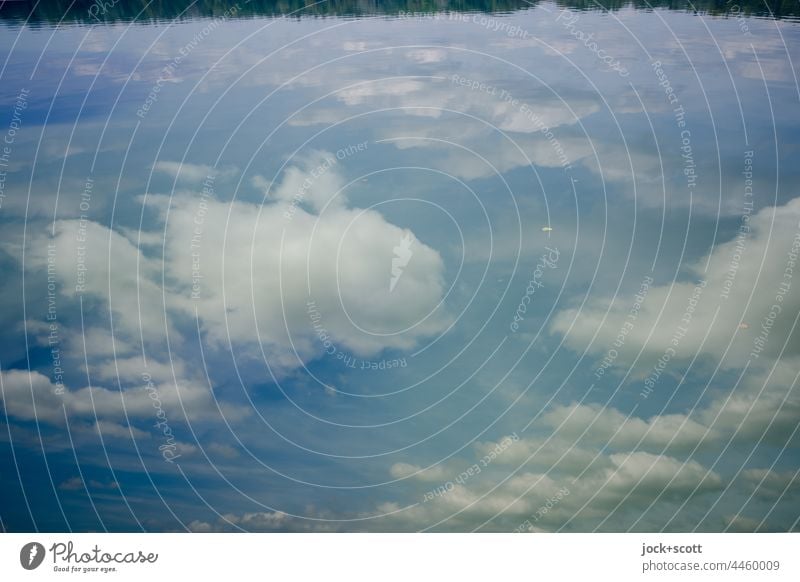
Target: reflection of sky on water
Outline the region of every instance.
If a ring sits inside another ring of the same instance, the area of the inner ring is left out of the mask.
[[[184,529],[516,529],[563,486],[571,493],[534,526],[545,530],[788,529],[797,517],[797,336],[791,334],[800,303],[795,280],[758,358],[750,356],[778,292],[800,217],[797,189],[797,26],[787,22],[747,19],[748,36],[736,20],[656,10],[582,14],[575,25],[631,72],[626,78],[608,69],[560,22],[553,4],[507,16],[486,18],[527,32],[510,36],[475,17],[270,19],[208,23],[24,29],[4,26],[0,45],[11,57],[2,70],[3,132],[21,88],[31,91],[10,152],[2,206],[2,373],[7,426],[1,470],[10,477],[18,466],[32,516],[16,479],[4,476],[2,518],[9,529]],[[55,394],[48,319],[48,244],[53,237],[57,249],[51,270],[66,394]],[[743,169],[750,150],[754,177],[750,231],[727,298],[723,296],[746,203]],[[181,455],[179,464],[165,463],[158,449],[165,441],[141,374],[150,374]],[[457,477],[514,432],[522,439],[452,491],[423,503],[426,493]],[[388,288],[394,249],[411,232],[413,253],[393,291]],[[520,316],[519,306],[546,246],[559,251]],[[685,332],[675,335],[699,280],[707,281]],[[624,326],[643,279],[653,277],[633,326]],[[672,346],[676,350],[646,399],[639,392]],[[623,328],[627,333],[604,375],[595,374]],[[667,81],[680,101],[671,106],[664,91]],[[673,108],[685,109],[685,127],[679,127]]]

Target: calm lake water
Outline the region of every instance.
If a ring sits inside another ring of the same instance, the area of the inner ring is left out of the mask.
[[[0,524],[7,531],[784,531],[798,530],[800,386],[800,163],[800,5],[796,2],[607,3],[593,2],[320,2],[158,3],[98,2],[5,2],[0,8],[0,392]]]

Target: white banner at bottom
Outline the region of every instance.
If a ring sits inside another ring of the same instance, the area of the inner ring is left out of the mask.
[[[800,580],[800,534],[770,533],[748,534],[257,534],[198,534],[174,533],[162,534],[0,534],[0,577],[4,580],[101,580],[116,581],[167,580],[172,576],[196,575],[207,581],[222,576],[245,580],[258,579],[347,581],[466,580],[574,580],[592,576],[618,581],[641,580],[729,581],[734,580],[773,581]]]

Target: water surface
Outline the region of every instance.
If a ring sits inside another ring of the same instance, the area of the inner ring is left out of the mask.
[[[8,3],[0,7],[0,179],[0,313],[2,525],[8,531],[418,531],[790,531],[798,528],[798,476],[800,251],[798,29],[796,2],[637,2],[279,3],[254,1],[235,3]]]

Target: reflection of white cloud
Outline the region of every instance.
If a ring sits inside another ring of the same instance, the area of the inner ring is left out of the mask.
[[[152,170],[163,173],[177,180],[192,182],[201,182],[209,176],[218,176],[223,175],[228,176],[236,173],[236,168],[227,168],[223,170],[206,165],[194,164],[184,162],[166,161],[158,161],[154,165]]]
[[[609,474],[608,487],[620,493],[635,492],[650,501],[658,495],[677,495],[681,496],[693,493],[720,489],[722,484],[720,477],[695,461],[680,461],[674,458],[642,452],[635,452],[626,454],[616,454],[609,456],[616,468]]]
[[[239,457],[239,453],[233,446],[217,443],[211,443],[205,448],[207,452],[228,459],[233,459]]]
[[[408,57],[414,61],[421,64],[434,63],[440,62],[446,60],[447,56],[447,52],[442,49],[433,49],[428,48],[424,49],[418,49],[412,50],[407,53]]]
[[[83,480],[79,477],[73,477],[59,484],[58,488],[61,490],[70,491],[83,489],[84,485]]]
[[[416,465],[402,463],[395,463],[390,469],[391,476],[396,479],[412,478],[420,481],[429,482],[446,481],[448,477],[442,467],[438,465],[425,469]]]
[[[99,364],[92,368],[92,372],[99,380],[114,380],[118,377],[128,381],[136,381],[141,375],[142,370],[146,369],[151,378],[157,382],[170,382],[173,378],[173,374],[178,377],[185,377],[185,367],[182,361],[174,360],[170,363],[162,363],[149,358],[146,367],[141,356],[125,358],[119,357],[118,353],[116,358]],[[96,357],[103,352],[91,352],[87,347],[87,354]]]
[[[590,155],[583,159],[583,164],[596,174],[600,175],[603,179],[611,181],[620,181],[655,182],[661,178],[661,162],[657,155],[645,152],[638,148],[600,143],[595,145],[599,160]],[[663,204],[662,200],[642,197],[645,202],[656,205]]]
[[[698,525],[683,515],[703,515],[709,504],[703,493],[716,493],[728,485],[768,502],[800,492],[800,481],[793,470],[779,472],[765,469],[747,469],[732,483],[692,458],[678,456],[710,453],[716,456],[726,443],[749,447],[766,441],[781,447],[790,443],[800,412],[800,399],[791,391],[798,367],[796,362],[780,363],[771,375],[765,371],[746,377],[732,395],[722,390],[690,414],[659,414],[645,420],[632,415],[629,419],[617,409],[595,405],[556,405],[544,414],[538,426],[544,436],[528,436],[511,445],[470,479],[460,482],[455,478],[474,463],[474,459],[451,459],[422,473],[437,478],[409,481],[423,503],[380,521],[380,529],[417,530],[441,521],[444,529],[462,531],[477,527],[507,531],[525,524],[522,529],[549,531],[562,527],[568,520],[576,531],[589,531],[602,523],[602,529],[615,532],[629,527],[631,520],[640,520],[640,528],[659,529],[669,519],[672,528],[680,530],[682,522]],[[421,468],[404,462],[390,467],[393,478],[408,477]],[[476,459],[497,451],[504,439],[478,444],[475,448]],[[376,506],[376,513],[396,511],[408,503],[386,502]],[[759,523],[740,519],[730,528],[753,532]],[[712,530],[721,527],[718,522],[704,525]],[[657,499],[658,512],[650,506]],[[549,502],[548,511],[540,511]]]
[[[441,153],[434,166],[461,179],[468,180],[493,176],[496,172],[503,173],[513,169],[533,165],[553,168],[562,167],[566,162],[571,163],[590,155],[592,151],[588,140],[576,138],[564,138],[554,142],[541,135],[515,135],[510,138],[470,120],[466,122],[455,121],[447,125],[438,124],[438,128],[422,127],[414,128],[410,127],[386,132],[387,139],[394,139],[393,143],[398,149],[423,148]],[[463,148],[436,140],[439,133],[451,133],[450,140]]]
[[[565,125],[571,125],[599,110],[597,104],[591,101],[576,100],[572,102],[563,103],[554,98],[537,100],[529,103],[524,110],[521,106],[515,106],[508,102],[498,103],[493,106],[493,116],[489,119],[500,128],[506,131],[525,133],[535,133],[540,131],[544,128],[554,128]]]
[[[725,524],[728,531],[737,532],[753,533],[757,531],[760,525],[760,520],[747,517],[740,515],[733,516],[729,516],[725,518]]]
[[[347,41],[342,44],[342,49],[346,51],[366,51],[368,46],[366,42],[362,41],[358,42],[354,41]]]
[[[57,300],[62,313],[75,302],[79,245],[87,274],[81,292],[87,305],[100,307],[87,312],[86,357],[95,388],[69,387],[59,396],[50,380],[37,372],[9,371],[3,374],[4,408],[12,418],[63,426],[65,408],[75,435],[96,444],[98,433],[118,448],[130,440],[155,436],[151,428],[157,412],[141,378],[145,370],[152,379],[171,426],[180,426],[186,418],[207,425],[219,421],[218,405],[226,418],[234,422],[245,417],[248,409],[215,400],[220,394],[209,385],[196,361],[185,360],[185,330],[194,328],[195,308],[208,346],[204,356],[209,360],[221,357],[214,347],[227,348],[229,333],[238,355],[260,358],[255,341],[259,330],[269,363],[275,372],[291,371],[301,363],[291,351],[290,336],[303,362],[320,356],[324,349],[307,309],[309,276],[313,300],[322,316],[321,324],[338,349],[371,355],[385,348],[409,348],[449,323],[440,311],[407,332],[388,336],[369,335],[355,328],[342,309],[341,300],[355,322],[369,330],[395,332],[424,319],[437,305],[443,294],[443,263],[438,253],[416,238],[413,256],[392,294],[388,288],[393,247],[408,233],[374,212],[349,207],[343,194],[323,211],[343,182],[335,165],[319,175],[315,168],[331,155],[322,152],[287,170],[263,207],[242,202],[224,203],[210,197],[201,209],[200,199],[183,193],[170,198],[150,196],[153,211],[170,212],[169,224],[161,230],[161,243],[149,253],[137,248],[135,233],[120,234],[92,221],[58,221],[54,238],[43,234],[30,242],[30,268],[38,274],[47,269],[47,244],[54,244],[57,257],[54,274],[61,294]],[[66,353],[83,365],[81,330],[69,329],[65,321],[61,327]],[[197,243],[201,274],[199,299],[192,299],[193,239]],[[94,312],[113,314],[115,355],[110,334],[93,321]],[[234,460],[240,456],[234,448],[222,445],[208,448],[213,458]],[[171,362],[153,356],[163,352],[165,329],[170,333]],[[258,529],[267,523],[253,517],[242,518],[242,527]],[[148,360],[146,368],[137,352],[141,334]],[[308,178],[313,183],[299,202],[294,197]],[[184,459],[197,448],[182,442],[179,448]],[[140,428],[126,425],[125,413]],[[30,385],[37,405],[34,411]]]
[[[739,440],[754,442],[764,441],[781,445],[797,446],[800,435],[796,434],[797,420],[800,416],[800,392],[796,382],[799,360],[796,358],[778,362],[771,372],[762,371],[746,376],[734,391],[717,390],[715,396],[706,409],[701,411],[700,420],[706,424],[712,424],[715,429],[732,434]]]
[[[74,76],[96,76],[100,71],[101,63],[91,62],[83,62],[77,61],[72,63],[71,69]]]
[[[348,112],[334,109],[306,109],[293,116],[287,120],[287,125],[293,126],[332,125],[346,118],[349,114]]]
[[[776,471],[768,469],[749,469],[742,472],[741,479],[746,489],[767,500],[773,500],[788,495],[793,495],[800,492],[800,476],[795,470],[780,471]]]
[[[743,77],[758,80],[763,80],[771,82],[790,82],[794,80],[793,71],[788,60],[777,58],[770,58],[768,59],[761,59],[757,62],[742,62],[737,64],[738,73]]]
[[[486,80],[487,90],[480,90],[461,85],[460,76],[456,83],[449,79],[394,79],[363,83],[353,88],[342,91],[338,94],[340,100],[351,106],[369,101],[369,105],[374,108],[391,107],[404,107],[409,115],[419,115],[415,108],[427,108],[433,110],[450,109],[474,116],[505,131],[524,133],[537,133],[544,127],[551,129],[566,125],[571,125],[599,110],[599,106],[594,98],[586,96],[573,96],[563,101],[557,96],[545,93],[531,95],[517,94],[512,86],[503,93],[503,87],[495,86]],[[476,78],[468,81],[485,82]]]
[[[765,441],[779,445],[796,445],[798,437],[794,433],[800,411],[800,393],[793,387],[797,373],[796,361],[777,364],[771,374],[761,371],[746,376],[733,392],[726,390],[713,390],[709,399],[689,414],[658,414],[646,420],[633,416],[629,418],[614,408],[595,405],[583,405],[555,406],[543,416],[542,422],[553,429],[559,438],[580,439],[580,443],[606,444],[611,450],[642,449],[659,452],[670,451],[715,450],[728,440],[753,443]],[[523,440],[516,450],[518,455],[539,445],[537,440]]]
[[[133,338],[139,337],[139,330],[147,338],[161,338],[164,323],[158,261],[151,261],[142,257],[137,247],[118,233],[92,221],[64,220],[56,222],[55,236],[51,239],[43,235],[32,243],[30,266],[35,269],[47,268],[47,244],[53,244],[56,249],[58,259],[54,263],[55,274],[61,284],[60,293],[65,296],[74,298],[81,292],[106,299],[117,316],[118,329]],[[85,269],[85,280],[79,284],[77,277],[79,260],[79,246],[83,246],[81,259]],[[147,309],[137,310],[138,305],[146,305]],[[80,239],[84,242],[80,245],[76,242]],[[114,259],[109,262],[109,253]]]
[[[138,440],[146,439],[151,437],[151,435],[137,428],[131,426],[119,424],[108,420],[97,420],[94,425],[94,429],[105,439],[111,438],[128,439],[132,437]]]
[[[787,59],[787,50],[784,39],[773,31],[771,34],[756,34],[745,36],[737,31],[734,35],[724,37],[718,41],[725,60],[729,62],[734,76],[773,82],[794,82],[794,76],[789,59]]]
[[[330,524],[319,520],[323,518],[331,518],[330,514],[311,511],[314,521],[292,517],[280,511],[262,511],[237,514],[227,514],[213,523],[195,520],[188,524],[188,529],[193,532],[215,532],[238,531],[242,530],[252,532],[291,531],[307,531],[314,532],[333,531],[339,528],[334,524]]]
[[[57,394],[55,385],[42,373],[17,370],[2,371],[4,397],[3,402],[5,409],[9,415],[22,420],[35,420],[61,426],[65,422],[64,408],[69,419],[81,418],[109,420],[111,424],[102,423],[97,427],[102,431],[108,430],[111,436],[118,436],[119,430],[114,424],[127,415],[134,419],[155,419],[156,410],[147,389],[118,391],[95,386],[91,388],[86,387],[75,390],[65,390],[63,394]],[[158,397],[163,408],[175,419],[181,416],[181,405],[186,411],[187,417],[193,419],[209,419],[217,417],[213,396],[207,389],[197,384],[183,384],[177,385],[165,383],[156,385]],[[246,413],[245,409],[221,405],[227,417],[242,418]]]
[[[620,361],[630,362],[641,347],[646,354],[659,356],[671,347],[676,349],[677,357],[690,357],[699,352],[716,356],[727,366],[741,366],[747,359],[761,330],[761,322],[769,313],[784,277],[793,241],[800,231],[800,199],[795,199],[784,206],[764,208],[749,219],[750,232],[742,252],[738,252],[736,239],[717,245],[708,257],[704,257],[692,267],[693,276],[707,280],[706,287],[698,299],[685,333],[674,348],[673,337],[690,303],[695,287],[694,282],[680,282],[651,287],[634,325],[627,335],[624,347],[619,350]],[[633,299],[629,296],[614,299],[596,299],[589,301],[584,309],[566,309],[555,315],[550,326],[552,331],[565,335],[568,345],[581,352],[587,346],[592,353],[599,354],[610,348],[623,324]],[[793,315],[800,311],[800,295],[790,293],[781,299],[782,316],[771,326],[765,352],[759,357],[767,357],[783,347],[794,319]],[[784,356],[800,354],[800,344],[794,341],[787,343]],[[741,320],[750,325],[745,329],[737,329]],[[731,289],[726,298],[721,295],[728,285]],[[717,309],[719,313],[712,325]]]
[[[701,442],[712,439],[715,435],[704,426],[680,414],[657,415],[647,420],[633,416],[629,419],[616,409],[591,405],[574,405],[567,406],[556,406],[544,416],[543,422],[556,430],[558,435],[567,438],[577,438],[581,436],[591,442],[606,443],[616,450],[628,448],[648,448],[663,451],[667,449],[691,449]]]
[[[168,270],[176,282],[174,301],[188,310],[196,307],[209,338],[224,345],[228,333],[237,342],[255,342],[259,337],[267,347],[270,363],[280,367],[298,365],[289,348],[292,340],[304,360],[323,349],[310,318],[308,302],[312,300],[322,319],[318,323],[341,347],[363,354],[374,354],[388,347],[408,349],[420,339],[441,329],[445,321],[439,313],[423,322],[426,315],[435,309],[443,293],[443,263],[437,252],[419,241],[413,258],[392,294],[387,286],[393,248],[404,235],[403,230],[387,222],[378,212],[346,208],[342,194],[318,216],[291,204],[308,174],[294,168],[286,172],[283,182],[274,190],[275,203],[260,207],[244,203],[222,203],[210,200],[204,219],[199,252],[203,278],[198,301],[190,301],[193,261],[189,243],[195,231],[196,201],[180,196],[173,200],[167,234]],[[331,200],[341,182],[332,168],[314,182],[300,204],[308,204],[317,213]],[[371,335],[356,329],[341,306],[347,309],[353,322],[368,330],[389,333],[420,323],[407,332],[396,335]]]
[[[425,84],[420,81],[409,79],[392,79],[366,83],[362,83],[356,86],[345,89],[338,93],[338,97],[345,103],[352,106],[361,104],[371,99],[378,97],[390,96],[394,97],[423,92],[425,89]]]
[[[337,97],[349,106],[368,104],[370,108],[401,108],[409,118],[400,123],[390,125],[381,131],[385,139],[417,137],[451,140],[481,154],[501,172],[533,163],[545,167],[563,166],[565,158],[571,163],[578,161],[592,153],[589,143],[584,139],[557,134],[557,128],[572,125],[600,109],[594,98],[577,95],[564,101],[551,94],[515,95],[513,88],[505,95],[500,88],[487,83],[488,90],[475,90],[447,79],[428,79],[422,80],[402,78],[365,83],[339,92]],[[493,170],[475,159],[469,152],[436,141],[403,139],[394,142],[397,148],[421,147],[444,152],[438,167],[462,179],[473,179],[493,175]],[[321,109],[304,113],[294,124],[329,123],[343,115],[337,110]],[[503,136],[497,130],[508,133],[516,145]],[[462,117],[444,110],[464,112]],[[430,117],[438,119],[434,125],[429,122]]]
[[[124,356],[133,349],[131,345],[119,338],[112,338],[111,334],[106,330],[101,328],[87,328],[80,338],[80,348],[82,351],[85,346],[86,353],[94,356],[113,355],[117,357]]]
[[[703,506],[702,493],[718,491],[722,486],[722,478],[695,461],[682,461],[673,457],[637,451],[604,455],[560,441],[554,443],[557,453],[572,458],[568,463],[558,462],[555,454],[552,463],[545,467],[540,458],[528,465],[523,456],[531,444],[520,441],[498,456],[494,462],[483,466],[482,470],[460,483],[456,479],[460,469],[449,469],[439,484],[448,486],[437,489],[428,482],[419,482],[418,488],[422,503],[386,517],[380,522],[379,529],[419,530],[441,521],[446,530],[467,530],[482,524],[485,528],[509,531],[516,528],[529,529],[528,524],[544,531],[555,529],[571,518],[578,532],[590,529],[609,515],[608,511],[624,501],[625,512],[629,513],[646,508],[651,500],[660,495],[662,506],[675,506],[693,492],[700,500],[698,507]],[[402,505],[395,502],[384,502],[376,506],[375,514],[398,512]],[[478,454],[494,449],[499,443],[487,443],[478,449]],[[516,475],[508,476],[508,464],[519,469]],[[613,530],[620,526],[613,520],[605,529]],[[547,472],[531,471],[532,466],[539,466]],[[464,460],[462,470],[471,466],[471,461]],[[425,492],[432,490],[438,493],[425,496]],[[501,461],[506,464],[505,469],[496,465]],[[391,475],[398,473],[393,466]],[[591,462],[594,470],[588,470]],[[548,503],[547,510],[540,511]]]
[[[345,194],[341,191],[345,184],[338,172],[331,169],[338,163],[335,154],[319,151],[310,151],[301,158],[296,166],[290,166],[285,169],[281,184],[270,193],[273,199],[290,205],[300,196],[299,203],[309,204],[315,213],[319,213],[327,206],[342,209],[346,202]],[[266,190],[268,183],[262,178],[258,183]]]
[[[47,266],[47,244],[54,243],[59,257],[55,268],[63,296],[74,297],[78,292],[107,301],[115,317],[115,329],[124,336],[154,342],[161,340],[166,325],[177,342],[182,335],[174,326],[175,319],[198,316],[203,331],[214,346],[226,346],[229,339],[249,348],[253,355],[260,338],[270,362],[279,372],[301,365],[292,349],[292,341],[302,362],[322,354],[324,335],[330,336],[338,348],[369,356],[387,348],[407,349],[443,328],[448,320],[437,306],[443,294],[443,261],[436,251],[416,239],[413,257],[392,294],[388,287],[393,249],[408,232],[387,222],[377,211],[348,208],[345,196],[337,193],[344,183],[338,172],[335,155],[320,151],[286,170],[281,181],[270,194],[270,203],[260,206],[243,202],[225,203],[210,197],[199,199],[183,194],[170,198],[152,195],[147,199],[164,219],[169,209],[169,222],[162,236],[165,262],[145,255],[126,238],[94,222],[58,221],[54,239],[40,238],[32,244],[31,266]],[[101,380],[119,376],[134,379],[141,363],[133,357],[91,366]],[[152,378],[185,377],[187,368],[179,360],[168,367],[153,367]],[[84,281],[77,281],[78,237],[87,242],[80,260],[86,268]],[[309,316],[309,300],[321,316],[315,323]],[[162,283],[162,270],[165,266],[166,285]]]

